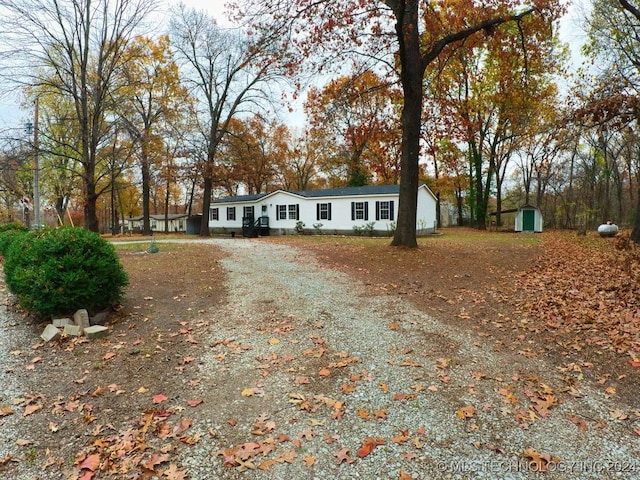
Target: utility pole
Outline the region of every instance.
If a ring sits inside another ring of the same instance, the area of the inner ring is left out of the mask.
[[[34,217],[36,229],[41,229],[40,206],[39,172],[39,124],[39,100],[36,96],[35,103],[34,128],[34,155],[35,159],[34,182]]]

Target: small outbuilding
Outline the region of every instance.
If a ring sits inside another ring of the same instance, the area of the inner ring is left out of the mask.
[[[543,219],[542,214],[539,208],[531,205],[525,205],[517,209],[515,221],[515,232],[532,232],[539,233],[543,231]]]

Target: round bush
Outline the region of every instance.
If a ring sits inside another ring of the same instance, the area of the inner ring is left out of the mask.
[[[0,255],[5,256],[11,244],[18,237],[28,232],[28,229],[22,225],[17,223],[9,223],[0,225]]]
[[[27,227],[20,223],[16,222],[8,222],[10,223],[1,224],[0,227],[0,233],[10,230],[29,231]]]
[[[5,279],[10,291],[16,295],[21,306],[26,309],[42,315],[63,314],[72,313],[81,308],[96,312],[112,305],[120,300],[128,283],[128,278],[112,245],[97,234],[78,227],[66,227],[55,229],[46,229],[28,233],[17,238],[8,249],[5,259]]]

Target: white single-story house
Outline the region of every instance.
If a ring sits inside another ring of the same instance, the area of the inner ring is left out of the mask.
[[[168,225],[168,232],[186,232],[187,228],[187,222],[188,214],[169,214],[166,216]],[[165,214],[150,214],[150,224],[152,232],[165,232]],[[140,216],[130,217],[127,219],[129,231],[141,231],[143,227],[143,215],[138,215]]]
[[[525,205],[518,208],[515,219],[515,226],[514,230],[517,232],[532,232],[539,233],[543,231],[543,219],[541,211],[537,206]]]
[[[235,196],[214,200],[210,206],[209,225],[212,233],[230,233],[248,236],[275,234],[286,234],[304,231],[328,234],[352,234],[357,233],[377,235],[390,235],[395,229],[397,217],[399,190],[399,185],[371,185],[373,186],[347,187],[322,190],[293,192],[282,190],[261,194]],[[434,233],[436,225],[436,197],[426,185],[418,187],[417,224],[418,234]]]

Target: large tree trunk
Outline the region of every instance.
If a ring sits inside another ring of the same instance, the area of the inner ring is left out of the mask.
[[[399,43],[402,88],[403,88],[403,104],[401,120],[402,128],[400,187],[397,225],[391,245],[412,248],[417,248],[416,229],[418,177],[419,173],[418,168],[423,89],[422,85],[424,70],[421,57],[418,28],[418,7],[417,0],[410,0],[405,2],[400,2],[401,6],[394,12],[397,20],[396,27],[396,32]]]
[[[150,221],[150,171],[149,162],[144,152],[141,161],[142,191],[143,229],[141,234],[149,236],[153,233],[152,232]]]
[[[202,217],[201,221],[200,236],[205,237],[210,237],[209,220],[209,213],[211,200],[212,190],[212,179],[208,175],[204,178],[203,201]]]
[[[98,196],[96,192],[95,173],[95,162],[91,160],[84,163],[84,192],[85,196],[84,215],[84,228],[93,232],[99,232],[99,224],[96,205]]]

